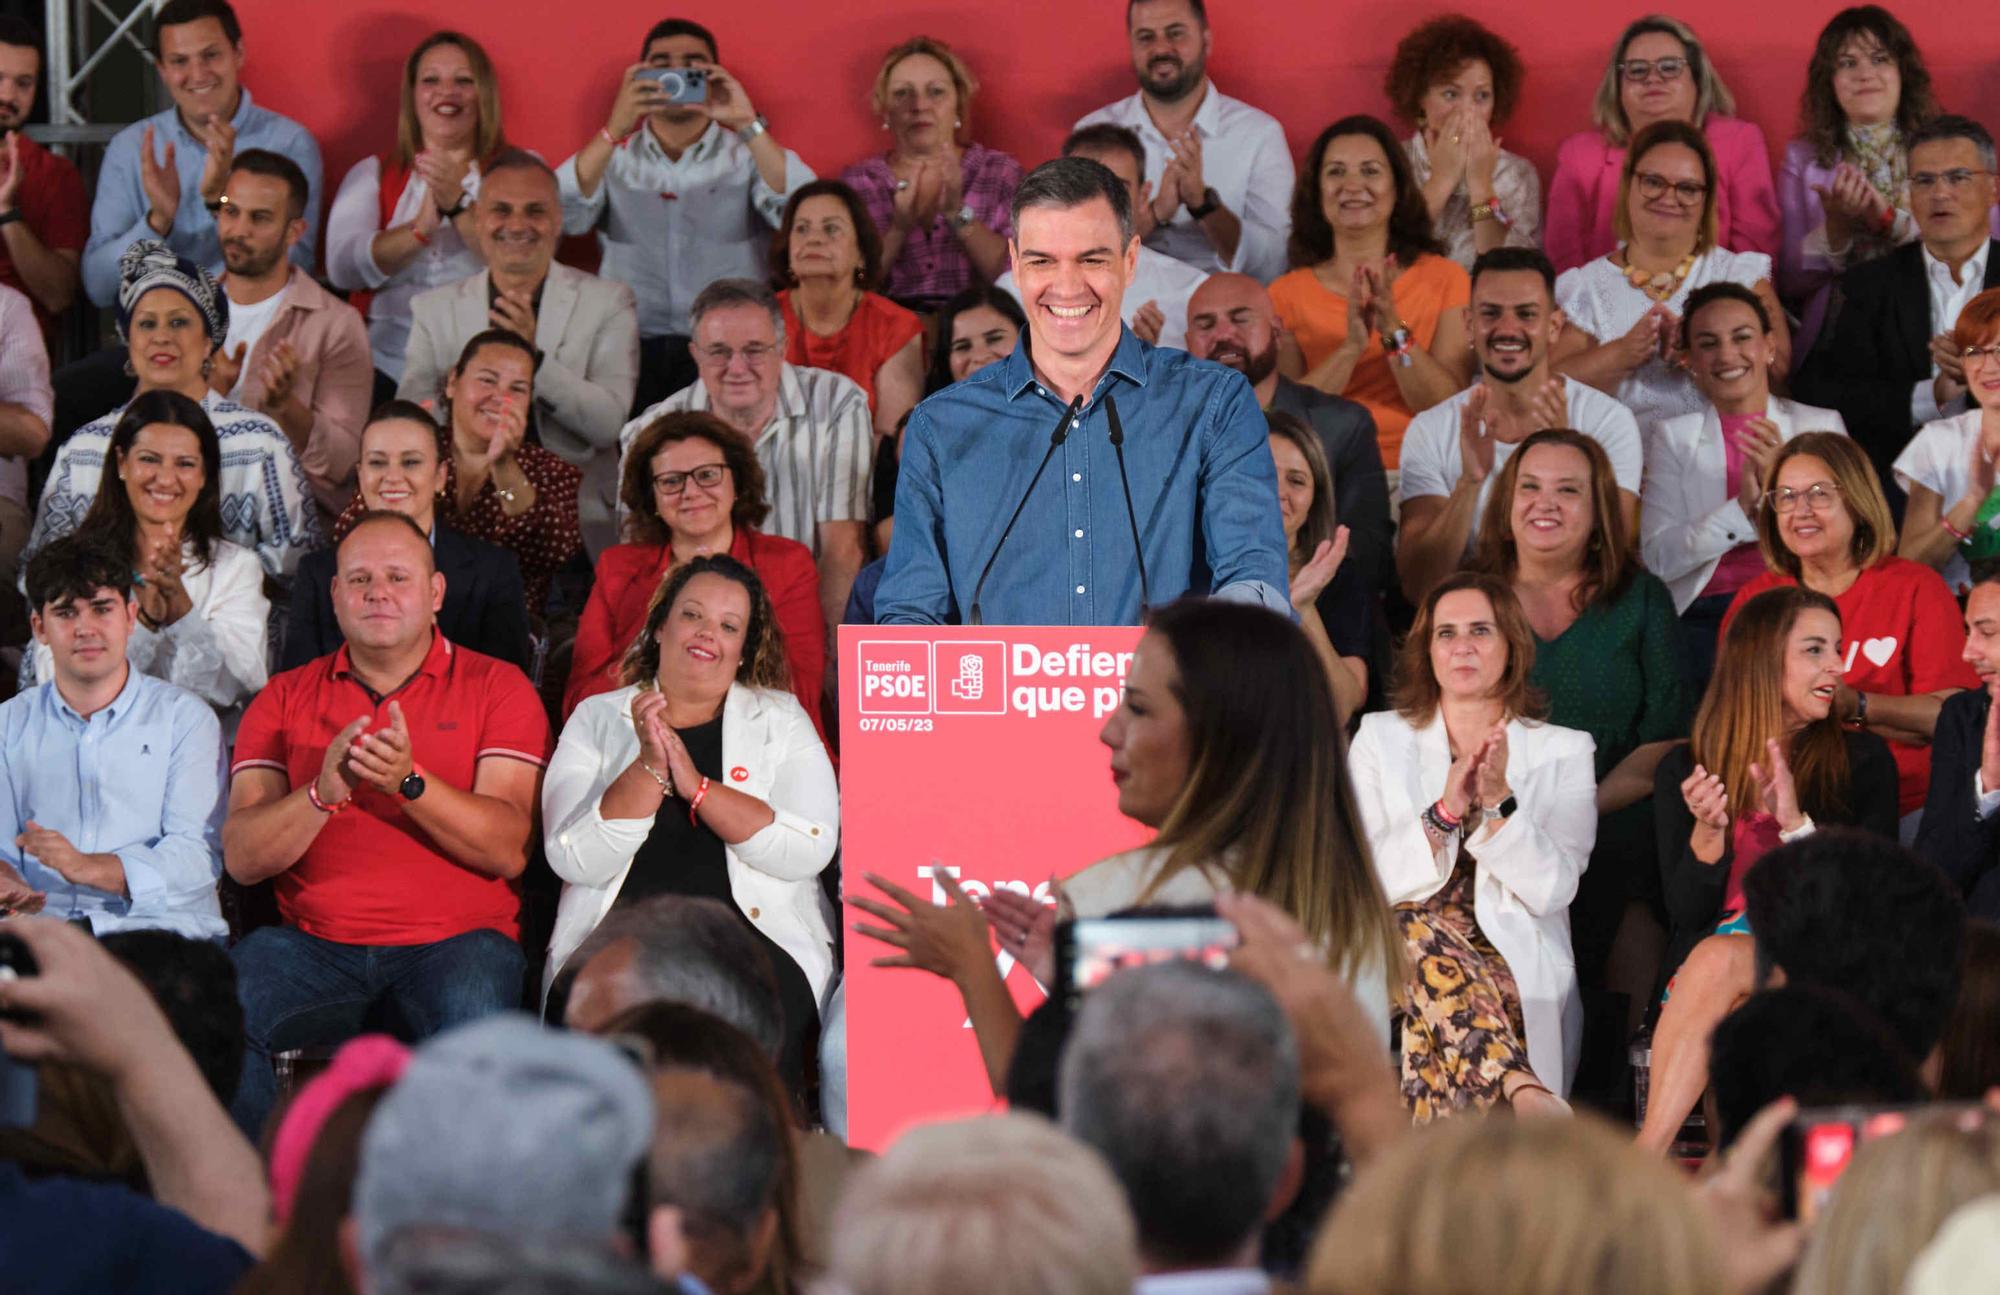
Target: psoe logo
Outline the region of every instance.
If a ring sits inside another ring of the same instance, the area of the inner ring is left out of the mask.
[[[860,690],[859,713],[863,715],[926,715],[932,712],[932,661],[930,644],[886,641],[862,641],[857,646]]]
[[[935,662],[938,687],[935,709],[939,715],[1004,715],[1006,711],[1007,685],[1005,643],[970,641],[935,644]]]

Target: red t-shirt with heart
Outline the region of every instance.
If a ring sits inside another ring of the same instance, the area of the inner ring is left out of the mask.
[[[1844,684],[1858,692],[1899,696],[1979,686],[1976,674],[1963,658],[1965,635],[1961,609],[1937,570],[1892,554],[1866,569],[1847,591],[1834,600],[1842,615]],[[1930,746],[1889,742],[1899,773],[1899,809],[1905,815],[1924,805],[1929,777]],[[1768,571],[1739,590],[1722,620],[1723,635],[1743,603],[1768,589],[1797,584],[1792,577]]]

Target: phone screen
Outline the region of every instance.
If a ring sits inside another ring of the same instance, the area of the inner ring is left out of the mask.
[[[1826,1208],[1835,1187],[1862,1145],[1905,1129],[1913,1116],[1953,1113],[1964,1127],[1974,1127],[1986,1116],[1978,1105],[1936,1103],[1916,1106],[1853,1106],[1801,1111],[1786,1128],[1783,1138],[1786,1212],[1802,1222],[1811,1222]]]
[[[1211,912],[1163,915],[1144,915],[1079,918],[1060,929],[1058,980],[1073,1000],[1119,970],[1174,960],[1194,961],[1216,969],[1224,968],[1239,939],[1234,926]]]

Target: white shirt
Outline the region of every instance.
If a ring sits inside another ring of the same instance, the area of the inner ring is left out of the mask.
[[[401,379],[411,326],[410,302],[416,295],[431,288],[462,280],[484,268],[483,257],[465,244],[453,223],[444,221],[429,235],[430,243],[393,275],[385,274],[373,259],[372,239],[383,230],[380,205],[381,163],[378,157],[365,157],[348,171],[338,190],[328,216],[326,260],[328,280],[336,287],[349,292],[371,291],[367,314],[374,368],[393,379]],[[433,201],[426,181],[412,172],[390,213],[389,228],[414,222],[424,203]],[[477,198],[480,179],[476,164],[469,167],[462,189],[468,200]]]
[[[1400,490],[1402,499],[1448,496],[1463,472],[1459,438],[1460,413],[1470,393],[1470,387],[1416,416],[1409,424],[1402,449]],[[1576,379],[1564,380],[1569,427],[1601,443],[1610,461],[1619,487],[1637,496],[1642,489],[1644,468],[1642,439],[1632,412],[1619,401]],[[1481,484],[1473,528],[1468,537],[1468,552],[1502,468],[1516,447],[1495,441],[1493,470]]]
[[[229,301],[229,322],[223,349],[225,354],[235,356],[240,345],[243,349],[244,362],[236,383],[228,395],[231,400],[240,402],[244,385],[253,376],[247,359],[282,307],[289,290],[289,280],[287,285],[260,302],[249,305],[240,304],[232,296]]]
[[[1267,283],[1287,270],[1286,250],[1295,167],[1282,127],[1271,115],[1222,94],[1211,80],[1192,122],[1203,143],[1203,180],[1243,225],[1235,258],[1225,265],[1199,225],[1182,206],[1168,223],[1157,228],[1146,242],[1154,249],[1207,272],[1235,269]],[[1135,130],[1145,148],[1145,178],[1156,186],[1174,152],[1146,109],[1143,91],[1080,118],[1077,128],[1106,121]]]
[[[1156,346],[1185,349],[1187,306],[1192,294],[1208,276],[1207,272],[1141,244],[1134,275],[1127,283],[1121,306],[1121,318],[1130,327],[1137,311],[1148,303],[1157,304],[1165,317]],[[1010,268],[994,283],[997,288],[1020,300]]]
[[[1623,336],[1655,305],[1653,299],[1630,283],[1622,270],[1607,255],[1570,270],[1557,278],[1556,299],[1570,321],[1601,343]],[[1673,369],[1656,355],[1623,379],[1615,395],[1631,411],[1643,433],[1650,436],[1655,425],[1667,418],[1700,411],[1706,403],[1686,371]],[[1679,317],[1691,292],[1707,283],[1728,281],[1751,287],[1772,277],[1771,257],[1761,253],[1740,253],[1714,247],[1701,255],[1665,306]]]
[[[1954,282],[1950,266],[1933,255],[1927,245],[1921,249],[1931,310],[1931,336],[1952,331],[1963,308],[1981,291],[1985,278],[1987,259],[1991,240],[1981,243],[1978,251],[1959,268],[1960,279]],[[1912,390],[1911,410],[1913,424],[1921,424],[1944,417],[1944,411],[1937,405],[1933,382],[1939,371],[1934,361],[1931,370],[1932,378],[1915,383]]]
[[[1891,465],[1896,482],[1907,492],[1914,486],[1922,486],[1939,496],[1942,509],[1947,511],[1965,496],[1970,488],[1968,469],[1972,445],[1981,435],[1982,411],[1975,407],[1962,414],[1929,422],[1920,429]],[[1941,573],[1954,594],[1961,596],[1971,585],[1970,570],[1961,550],[1955,549]],[[1985,524],[1991,527],[2000,520],[1998,516]]]

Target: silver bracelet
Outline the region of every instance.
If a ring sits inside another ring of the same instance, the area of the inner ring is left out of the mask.
[[[768,118],[761,113],[736,131],[740,139],[747,143],[768,131]]]
[[[663,791],[664,796],[671,798],[675,796],[675,790],[671,779],[655,770],[641,758],[638,762],[641,768],[653,778]]]

